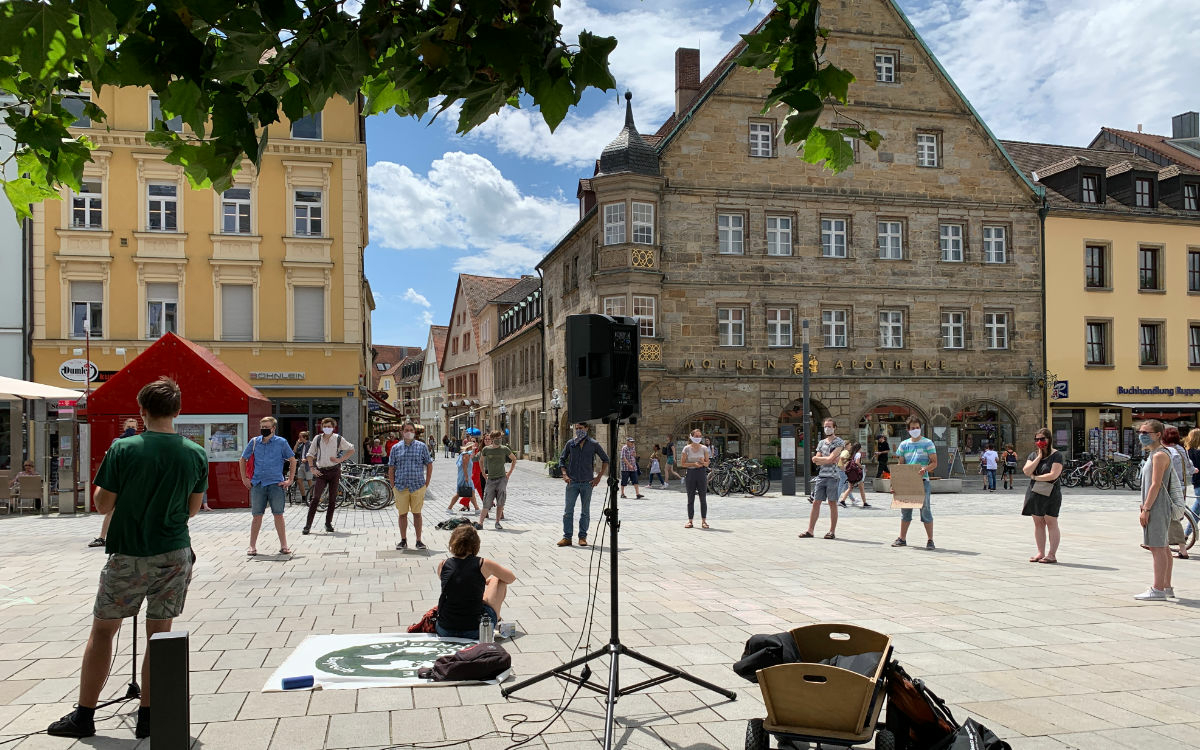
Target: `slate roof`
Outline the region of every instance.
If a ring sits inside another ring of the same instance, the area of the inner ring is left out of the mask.
[[[1168,142],[1172,139],[1168,136],[1135,132],[1106,127],[1102,127],[1100,132],[1088,146],[1094,148],[1100,143],[1105,142],[1119,146],[1126,147],[1121,141],[1141,147],[1160,156],[1169,161],[1193,169],[1200,170],[1200,157],[1182,150]]]
[[[626,115],[624,127],[615,139],[605,147],[599,159],[597,175],[607,175],[625,173],[632,173],[656,176],[660,174],[658,155],[654,147],[647,143],[637,131],[633,118],[631,102],[632,95],[626,91]]]
[[[519,281],[497,296],[489,301],[504,305],[508,305],[519,303],[535,291],[541,289],[541,282],[538,277],[529,275],[524,275]]]
[[[378,390],[380,379],[385,376],[392,375],[397,372],[400,365],[407,357],[422,352],[421,347],[372,344],[372,360],[370,369],[371,377],[371,390]],[[387,366],[383,371],[379,370],[376,364],[381,362]]]

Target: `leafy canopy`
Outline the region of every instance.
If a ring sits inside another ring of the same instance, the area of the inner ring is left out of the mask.
[[[266,126],[279,120],[280,111],[291,121],[322,110],[330,97],[363,98],[365,115],[393,111],[403,116],[424,116],[435,106],[435,116],[459,104],[457,132],[467,133],[506,106],[517,107],[527,95],[552,131],[590,86],[604,91],[616,86],[607,62],[618,40],[582,31],[576,44],[567,44],[555,15],[559,0],[364,0],[357,13],[348,12],[344,0],[12,0],[0,3],[0,93],[0,112],[16,136],[15,160],[22,176],[2,183],[19,216],[30,216],[29,204],[56,197],[60,186],[78,189],[92,147],[86,136],[67,131],[81,113],[78,94],[85,79],[96,92],[105,86],[148,86],[158,95],[165,118],[179,116],[189,129],[177,134],[160,122],[146,138],[167,151],[166,161],[181,166],[193,186],[225,190],[244,157],[258,164],[267,147]],[[767,105],[791,108],[782,133],[785,143],[804,143],[804,159],[840,171],[853,161],[847,138],[862,138],[875,147],[879,136],[856,128],[829,130],[814,127],[826,102],[844,102],[852,74],[820,61],[827,32],[817,26],[817,0],[780,0],[763,28],[745,38],[749,46],[739,63],[773,70],[779,81]],[[95,124],[104,122],[106,113],[90,101],[81,110]]]

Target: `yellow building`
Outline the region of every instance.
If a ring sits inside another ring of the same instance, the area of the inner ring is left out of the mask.
[[[93,95],[108,117],[106,124],[79,119],[73,132],[84,133],[95,143],[94,161],[85,168],[83,190],[35,207],[33,253],[33,375],[40,382],[80,388],[89,368],[103,381],[168,330],[204,345],[272,400],[282,435],[291,438],[324,415],[337,417],[347,438],[359,435],[365,414],[363,388],[370,359],[369,312],[374,306],[363,270],[363,249],[367,243],[365,135],[357,105],[333,98],[322,113],[293,123],[279,122],[269,127],[269,147],[257,171],[246,161],[232,188],[222,193],[190,189],[181,169],[164,161],[165,152],[147,144],[144,135],[160,115],[157,100],[147,88],[105,88]]]
[[[1009,142],[1004,144],[1017,163],[1046,188],[1048,213],[1045,220],[1047,368],[1057,382],[1050,389],[1049,409],[1056,444],[1076,455],[1084,451],[1106,456],[1115,451],[1133,453],[1136,422],[1150,417],[1178,426],[1183,433],[1196,426],[1200,395],[1200,172],[1177,165],[1165,167],[1128,152]]]

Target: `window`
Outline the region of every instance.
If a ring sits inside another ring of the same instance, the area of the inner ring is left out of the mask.
[[[1138,252],[1139,264],[1139,290],[1161,290],[1159,255],[1159,248],[1140,247]]]
[[[71,338],[101,337],[103,330],[103,284],[98,281],[72,281],[70,285],[72,310],[71,325]]]
[[[920,167],[939,167],[939,135],[932,133],[917,133],[917,165]]]
[[[251,234],[251,197],[249,188],[231,188],[222,193],[222,233],[229,234]]]
[[[71,227],[81,229],[100,229],[103,224],[102,201],[102,186],[100,182],[95,180],[84,180],[81,184],[81,190],[77,193],[73,192],[71,202]]]
[[[321,190],[298,190],[294,191],[295,234],[300,237],[307,236],[322,236],[322,203],[323,195]]]
[[[1194,249],[1189,249],[1187,255],[1187,288],[1189,292],[1200,293],[1200,250]]]
[[[1008,329],[1009,314],[1002,312],[984,314],[984,325],[987,344],[988,349],[1007,349],[1009,340]]]
[[[163,121],[168,130],[178,133],[182,131],[182,121],[181,116],[176,116],[168,120],[164,120],[159,97],[152,95],[150,97],[150,130],[156,130],[159,122]]]
[[[1089,289],[1099,289],[1108,288],[1107,257],[1107,247],[1098,245],[1087,245],[1085,249],[1085,287]]]
[[[744,346],[744,333],[745,311],[741,308],[718,308],[718,331],[719,347]]]
[[[792,347],[792,310],[788,308],[767,308],[766,312],[767,322],[767,338],[769,347]]]
[[[848,311],[844,309],[822,310],[822,332],[825,348],[843,348],[848,346]]]
[[[965,347],[965,313],[961,311],[946,311],[941,314],[942,347],[946,349],[961,349]]]
[[[648,203],[632,202],[632,211],[633,242],[639,244],[654,244],[654,204]]]
[[[719,254],[743,254],[743,238],[744,216],[740,214],[718,214],[718,228]]]
[[[903,311],[879,311],[880,348],[903,348]]]
[[[843,219],[821,219],[821,245],[823,257],[843,258],[847,257],[847,221]]]
[[[293,288],[294,321],[294,341],[301,342],[325,342],[325,291],[323,287],[298,286]]]
[[[1104,366],[1112,364],[1109,358],[1109,323],[1105,321],[1087,321],[1085,333],[1085,356],[1087,365],[1096,366]]]
[[[459,342],[458,337],[454,337],[451,341],[451,354],[458,354],[458,346]]]
[[[603,301],[604,314],[610,316],[624,316],[626,313],[626,296],[605,297]]]
[[[767,254],[774,256],[792,256],[792,219],[788,217],[768,216],[766,220],[767,246]]]
[[[1161,341],[1162,323],[1149,323],[1141,322],[1139,326],[1139,361],[1141,366],[1160,366],[1164,364],[1161,354]]]
[[[177,334],[178,290],[178,285],[169,283],[149,283],[146,288],[147,312],[146,338],[154,340],[169,332]]]
[[[153,231],[173,232],[177,230],[177,185],[164,183],[148,183],[147,188],[147,230]]]
[[[464,352],[471,350],[471,332],[463,333],[462,340],[462,349]]]
[[[878,236],[879,258],[898,260],[903,259],[903,244],[902,223],[898,221],[880,221],[877,228]]]
[[[964,258],[963,247],[963,226],[959,224],[941,224],[940,229],[940,238],[941,260],[948,262],[962,262]]]
[[[1194,211],[1200,210],[1200,184],[1192,183],[1183,184],[1183,210]]]
[[[648,296],[633,295],[633,315],[638,321],[640,337],[654,338],[656,334],[656,297]]]
[[[62,97],[62,105],[65,109],[76,117],[76,120],[67,127],[86,128],[90,127],[90,117],[85,114],[85,105],[91,102],[89,94],[69,94]]]
[[[875,72],[877,82],[892,83],[896,82],[896,54],[892,52],[877,52],[875,55]]]
[[[222,319],[222,340],[229,341],[249,341],[253,339],[254,322],[253,317],[253,286],[246,284],[222,284],[221,289]]]
[[[1138,178],[1134,180],[1135,196],[1135,205],[1138,207],[1153,207],[1151,180],[1143,178]]]
[[[983,236],[984,248],[983,259],[985,263],[991,263],[1002,264],[1007,262],[1007,234],[1006,227],[984,225],[983,230]]]
[[[291,130],[291,137],[294,139],[301,139],[320,140],[322,137],[322,125],[321,112],[306,116],[292,123]]]
[[[1189,324],[1189,342],[1188,346],[1189,356],[1189,367],[1200,367],[1200,324]]]
[[[604,244],[609,245],[625,243],[625,203],[612,203],[604,206]]]
[[[773,124],[762,122],[750,122],[749,130],[750,157],[773,157]]]
[[[1098,203],[1098,177],[1094,175],[1086,175],[1082,177],[1081,192],[1081,196],[1082,202],[1092,204]]]

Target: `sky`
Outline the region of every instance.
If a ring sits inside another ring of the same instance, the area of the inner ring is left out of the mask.
[[[638,131],[651,134],[673,112],[674,52],[678,47],[700,48],[702,77],[772,6],[760,0],[752,6],[741,0],[563,0],[557,16],[569,41],[582,29],[619,38],[609,62],[619,90],[588,93],[552,135],[535,109],[505,110],[466,136],[455,135],[453,116],[418,122],[388,113],[367,119],[370,242],[364,261],[377,306],[372,319],[374,343],[424,347],[430,324],[448,324],[458,273],[515,277],[528,273],[580,216],[575,195],[578,178],[591,176],[594,161],[622,127],[624,112],[620,92],[631,91]],[[1086,146],[1102,126],[1169,134],[1172,115],[1200,109],[1200,90],[1193,77],[1200,68],[1200,24],[1181,22],[1180,11],[1194,0],[900,0],[900,5],[962,91],[998,138]],[[865,78],[872,71],[851,71]]]

